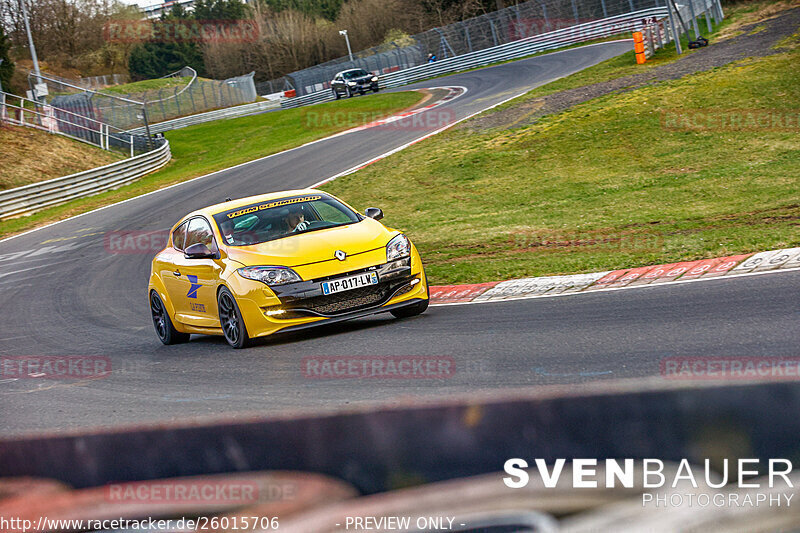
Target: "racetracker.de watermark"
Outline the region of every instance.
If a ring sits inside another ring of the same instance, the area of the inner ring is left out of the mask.
[[[456,371],[456,364],[454,358],[447,356],[309,356],[303,358],[301,362],[301,370],[304,377],[310,379],[441,379],[452,378]]]
[[[164,250],[170,243],[170,230],[157,230],[153,231],[113,231],[103,234],[103,245],[106,253],[114,255],[131,255],[142,254],[152,256]],[[222,245],[235,245],[239,246],[263,242],[265,236],[255,231],[232,231],[232,222],[230,228],[223,223],[222,225],[224,229]],[[270,249],[274,252],[279,250],[283,253],[301,253],[301,243],[296,239],[279,238],[271,242]]]
[[[110,358],[103,356],[0,356],[0,378],[29,379],[96,379],[108,377],[111,373],[112,368]]]
[[[110,254],[155,254],[162,250],[167,246],[169,239],[169,230],[157,230],[155,231],[113,231],[105,233],[103,239],[105,251]]]
[[[103,27],[103,34],[105,41],[113,43],[141,43],[150,42],[173,43],[251,43],[258,40],[260,32],[258,24],[253,20],[200,20],[180,19],[158,20],[129,20],[121,19],[108,21]]]
[[[269,501],[284,501],[296,498],[297,488],[295,483],[277,481],[261,482],[251,479],[206,479],[179,479],[118,483],[107,485],[105,489],[105,497],[107,501],[123,503],[173,503],[244,505]]]
[[[578,248],[604,249],[610,251],[618,251],[655,252],[664,250],[664,235],[629,231],[609,231],[601,229],[587,229],[570,231],[548,230],[517,230],[509,233],[509,243],[514,249],[538,252]]]
[[[371,110],[304,110],[301,119],[304,127],[311,130],[326,128],[347,129],[381,127],[387,129],[411,131],[432,131],[453,124],[457,118],[454,111],[446,108],[389,115]]]
[[[671,357],[660,360],[660,374],[667,379],[678,380],[756,380],[760,379],[777,380],[800,380],[800,357]]]
[[[668,109],[661,112],[661,127],[667,130],[684,131],[755,131],[800,132],[800,109]]]

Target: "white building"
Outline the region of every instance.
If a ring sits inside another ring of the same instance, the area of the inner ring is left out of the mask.
[[[148,19],[158,19],[163,13],[168,12],[176,5],[181,5],[186,11],[190,12],[192,11],[195,0],[170,0],[162,3],[152,4],[144,6],[140,6],[140,8]]]

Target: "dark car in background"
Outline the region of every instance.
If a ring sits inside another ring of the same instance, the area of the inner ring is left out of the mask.
[[[357,93],[364,94],[369,90],[375,92],[379,91],[378,79],[377,75],[359,68],[346,70],[338,73],[331,82],[331,90],[335,98],[338,99],[343,95],[350,97]]]

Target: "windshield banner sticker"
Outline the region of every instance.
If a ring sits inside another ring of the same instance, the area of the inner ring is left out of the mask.
[[[311,195],[302,197],[283,199],[254,205],[226,214],[226,218],[235,218],[247,214],[276,207],[309,201],[319,200],[323,197],[319,195]]]

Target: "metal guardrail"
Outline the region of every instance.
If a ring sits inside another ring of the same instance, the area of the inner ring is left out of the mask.
[[[242,117],[257,114],[272,109],[280,108],[280,103],[277,101],[268,101],[264,100],[250,104],[245,104],[187,116],[158,123],[149,125],[150,133],[159,133],[217,120]],[[142,127],[130,130],[127,133],[136,134],[145,134],[145,128]]]
[[[146,139],[137,139],[136,135],[124,132],[98,120],[21,97],[13,94],[0,91],[0,123],[33,128],[53,134],[60,135],[107,150],[113,148],[130,152],[132,158],[136,150],[142,151],[141,145],[145,143]]]
[[[75,199],[89,196],[120,187],[166,165],[171,158],[169,143],[164,140],[162,145],[154,150],[128,159],[86,171],[0,192],[0,220],[20,216],[29,215],[39,210]]]
[[[453,73],[502,61],[521,58],[539,52],[563,47],[595,39],[628,32],[650,23],[649,19],[657,20],[668,16],[667,7],[657,7],[633,12],[545,33],[493,47],[457,56],[379,76],[381,88],[392,88],[440,75]],[[330,90],[323,90],[303,96],[283,100],[280,105],[285,108],[297,107],[334,99]]]
[[[512,2],[498,2],[498,9],[456,22],[436,27],[362,50],[287,74],[297,91],[299,97],[328,88],[331,80],[337,72],[352,68],[361,68],[379,75],[426,64],[432,58],[444,59],[459,56],[561,29],[646,9],[666,6],[666,0],[516,0]]]

